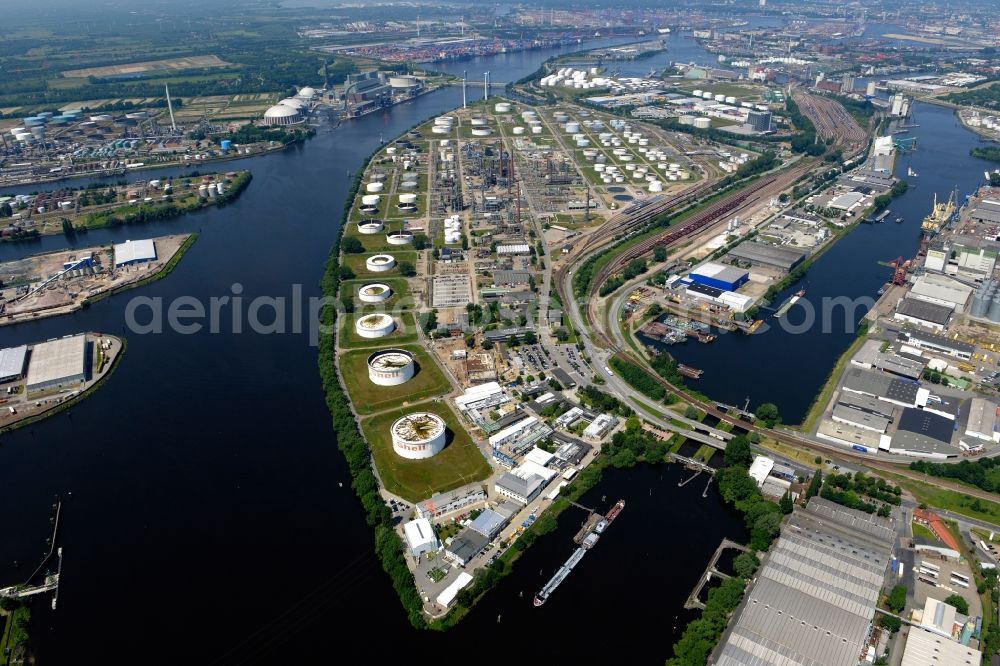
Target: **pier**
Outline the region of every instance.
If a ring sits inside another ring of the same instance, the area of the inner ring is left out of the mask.
[[[53,531],[50,543],[50,549],[39,565],[25,581],[24,583],[3,588],[0,588],[0,597],[23,598],[51,591],[58,593],[58,586],[61,572],[62,560],[62,548],[56,548],[56,540],[58,532],[61,510],[61,500],[56,505],[56,512]],[[41,585],[31,586],[31,582],[40,574],[57,552],[59,561],[57,573],[47,575]]]
[[[723,579],[731,578],[732,576],[718,570],[716,565],[723,552],[728,549],[734,549],[747,553],[749,549],[743,545],[728,539],[724,538],[719,545],[705,570],[684,604],[684,609],[699,609],[704,610],[705,604],[700,601],[699,597],[703,589],[711,580],[713,575]]]

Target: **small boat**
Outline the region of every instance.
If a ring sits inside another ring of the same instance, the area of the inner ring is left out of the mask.
[[[904,222],[904,218],[902,217],[899,217],[895,218],[895,223],[897,224],[901,224]]]
[[[917,177],[920,175],[910,167],[908,167],[907,172],[907,176],[910,177]]]

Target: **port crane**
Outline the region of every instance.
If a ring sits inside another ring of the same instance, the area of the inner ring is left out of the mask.
[[[894,274],[891,281],[893,285],[901,286],[905,285],[907,272],[913,261],[909,259],[904,260],[901,255],[895,259],[889,262],[889,266],[894,269]]]

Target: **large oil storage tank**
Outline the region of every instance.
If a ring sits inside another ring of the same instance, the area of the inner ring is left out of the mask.
[[[386,336],[392,333],[395,329],[395,323],[393,319],[390,315],[383,313],[373,313],[361,317],[356,320],[355,326],[357,335],[364,338],[378,338]]]
[[[704,129],[710,128],[711,124],[711,120],[706,117],[698,117],[694,119],[693,126],[697,128]]]
[[[412,379],[415,374],[415,360],[413,354],[407,351],[399,349],[384,349],[371,354],[367,360],[370,381],[377,385],[384,386],[395,386],[400,385]]]
[[[392,270],[396,264],[394,257],[392,255],[384,254],[379,254],[369,257],[366,261],[366,269],[371,272],[384,272]]]
[[[367,303],[377,303],[387,301],[392,295],[392,291],[389,285],[381,283],[370,283],[362,286],[358,292],[358,297],[360,301]]]
[[[394,451],[402,457],[412,459],[420,459],[432,457],[444,449],[446,442],[446,424],[441,417],[433,413],[417,412],[402,417],[391,425],[391,434]]]

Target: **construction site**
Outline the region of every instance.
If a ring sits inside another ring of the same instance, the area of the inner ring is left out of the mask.
[[[156,277],[172,266],[194,239],[193,234],[180,234],[118,244],[57,251],[32,256],[19,260],[0,263],[0,326],[73,312],[102,297]]]

